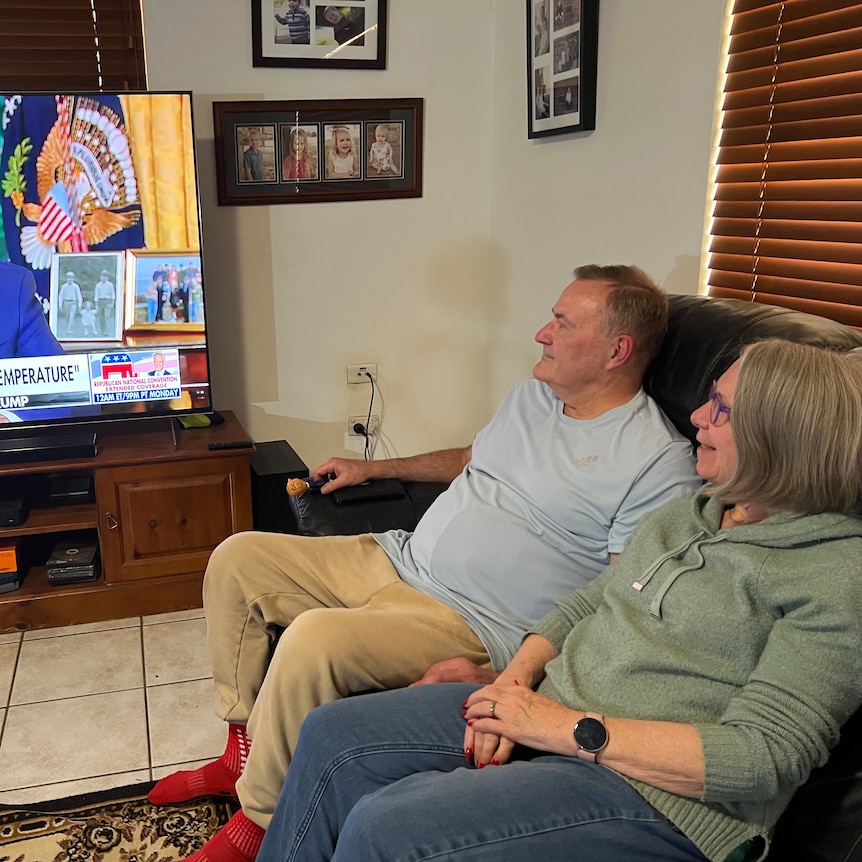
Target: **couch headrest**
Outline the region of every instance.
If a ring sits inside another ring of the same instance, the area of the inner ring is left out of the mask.
[[[744,345],[766,338],[775,337],[844,350],[862,346],[862,333],[834,321],[795,310],[741,300],[671,294],[669,298],[669,328],[661,350],[645,374],[644,386],[680,431],[693,442],[696,430],[689,420],[691,412],[707,399],[712,380],[718,378],[737,358]]]

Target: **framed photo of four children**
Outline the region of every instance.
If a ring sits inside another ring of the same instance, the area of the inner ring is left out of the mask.
[[[422,196],[422,147],[423,99],[276,102],[213,102],[218,194],[219,205],[295,203]]]

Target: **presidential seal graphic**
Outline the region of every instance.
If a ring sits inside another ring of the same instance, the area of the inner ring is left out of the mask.
[[[117,111],[94,96],[79,97],[59,95],[53,98],[56,117],[36,154],[32,138],[23,138],[8,159],[2,183],[3,191],[16,208],[16,220],[21,227],[19,237],[21,253],[34,270],[49,269],[54,252],[84,252],[101,243],[108,237],[139,222],[141,216],[137,183],[128,135],[122,118]],[[3,120],[5,127],[22,108],[20,99],[6,99]],[[36,189],[28,188],[26,163],[35,156]]]

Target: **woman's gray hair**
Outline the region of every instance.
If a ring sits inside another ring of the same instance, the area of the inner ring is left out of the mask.
[[[738,457],[737,468],[727,482],[712,488],[710,492],[726,502],[756,502],[775,510],[804,516],[829,511],[859,514],[862,501],[862,353],[846,353],[770,338],[743,348],[730,419]]]

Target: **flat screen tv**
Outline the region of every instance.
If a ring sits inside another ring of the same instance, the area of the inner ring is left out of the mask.
[[[28,429],[139,417],[175,416],[211,412],[199,202],[190,93],[100,93],[3,93],[0,178],[0,440]]]

